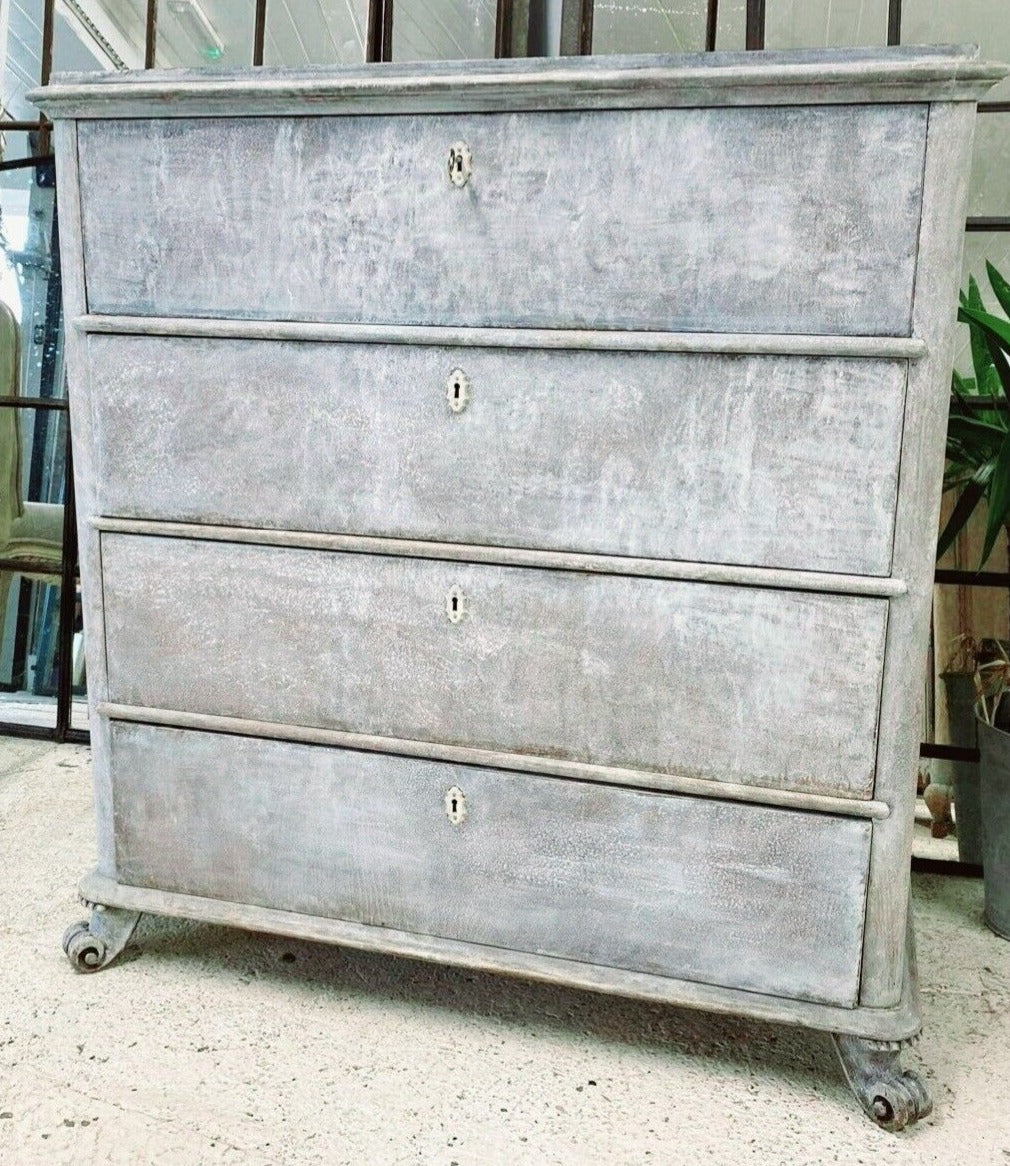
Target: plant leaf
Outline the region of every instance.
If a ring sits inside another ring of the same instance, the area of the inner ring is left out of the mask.
[[[987,494],[987,523],[985,541],[979,567],[983,566],[992,550],[996,540],[1010,516],[1010,436],[1009,434],[996,459]]]
[[[972,480],[964,489],[957,501],[938,539],[937,560],[947,551],[967,522],[985,492],[985,486]]]
[[[990,285],[1004,313],[1010,316],[1010,285],[991,262],[986,260],[986,270]]]

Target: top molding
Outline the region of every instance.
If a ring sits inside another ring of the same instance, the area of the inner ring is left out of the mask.
[[[980,62],[976,46],[905,48],[551,58],[365,65],[346,68],[283,69],[261,68],[224,72],[171,70],[100,74],[63,74],[27,95],[50,118],[101,118],[314,115],[370,113],[477,112],[580,109],[839,104],[977,100],[1010,71],[1004,64]]]

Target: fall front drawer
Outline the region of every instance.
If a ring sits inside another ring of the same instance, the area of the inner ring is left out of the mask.
[[[360,534],[886,576],[890,565],[907,365],[899,360],[576,351],[249,340],[92,334],[86,340],[94,387],[92,428],[98,467],[97,507],[106,515]]]
[[[909,335],[928,106],[859,104],[788,108],[644,109],[553,112],[280,118],[85,120],[77,127],[88,306],[99,313],[438,324]],[[450,180],[450,153],[467,159]]]
[[[871,823],[865,821],[637,791],[352,751],[136,725],[113,724],[110,754],[119,774],[115,794],[117,866],[121,883],[368,924],[850,1007],[856,1000]]]
[[[651,771],[867,799],[872,793],[887,604],[886,600],[634,577],[106,533],[101,542],[110,699],[111,703],[319,727],[397,739],[445,743],[514,754],[519,769],[526,754],[640,771],[643,784]]]

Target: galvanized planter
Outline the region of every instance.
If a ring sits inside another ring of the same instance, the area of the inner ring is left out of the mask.
[[[1010,939],[1010,731],[989,725],[983,718],[977,717],[977,728],[980,753],[980,803],[985,905],[984,910],[985,921],[992,931],[1003,938]]]
[[[952,344],[975,101],[1004,72],[961,50],[481,62],[323,71],[64,78],[35,98],[55,121],[100,855],[81,892],[98,909],[65,939],[75,967],[102,968],[123,948],[141,910],[192,917],[828,1029],[861,1104],[881,1125],[898,1129],[930,1108],[922,1082],[900,1068],[899,1045],[920,1028],[908,902],[920,685],[925,659]]]

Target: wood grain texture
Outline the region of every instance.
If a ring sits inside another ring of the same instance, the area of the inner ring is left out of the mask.
[[[71,325],[80,332],[101,334],[263,340],[345,342],[428,346],[628,352],[703,353],[729,355],[775,355],[917,360],[926,355],[925,343],[916,337],[813,335],[752,332],[744,333],[719,333],[565,329],[454,327],[427,325],[414,326],[373,323],[348,323],[153,316],[131,317],[88,314],[76,317]]]
[[[99,531],[317,550],[403,556],[452,562],[479,563],[598,574],[613,574],[832,594],[889,598],[906,593],[905,581],[894,576],[880,577],[672,560],[662,560],[438,541],[409,540],[362,535],[337,534],[97,516],[90,524]]]
[[[908,335],[927,109],[926,105],[421,116],[283,119],[88,121],[79,126],[89,304],[96,313],[452,325]],[[462,138],[474,155],[474,177],[460,190],[448,182],[448,148]]]
[[[563,550],[590,553],[878,575],[889,573],[905,381],[904,362],[508,350],[182,339],[93,335],[88,340],[101,515]],[[447,399],[447,383],[457,369],[467,381],[465,407],[454,414]]]
[[[876,719],[887,602],[880,600],[420,560],[105,534],[102,539],[112,701],[551,756],[583,762],[867,798],[872,794]],[[454,624],[446,606],[452,589],[461,588],[466,615]]]
[[[907,907],[908,855],[911,849],[916,782],[935,561],[935,536],[938,526],[956,310],[974,124],[972,108],[951,104],[931,106],[926,162],[924,215],[921,223],[913,331],[927,342],[930,354],[910,371],[894,549],[894,570],[909,580],[908,593],[893,603],[888,627],[878,764],[879,793],[894,806],[894,815],[874,833],[861,1000],[869,1006],[890,1006],[900,997]]]
[[[108,699],[100,536],[88,520],[95,512],[98,483],[91,417],[85,338],[73,329],[67,329],[64,341],[73,460],[82,614],[87,633],[85,643],[89,723],[93,753],[93,783],[99,873],[110,876],[114,870],[114,831],[112,807],[114,776],[111,771],[107,720],[94,714],[97,701]],[[58,204],[62,301],[65,320],[87,311],[82,232],[82,214],[77,157],[77,124],[63,121],[54,127],[53,136],[59,200]]]
[[[405,759],[132,725],[113,728],[119,880],[126,883],[334,918],[848,1007],[855,1003],[870,825],[862,822],[610,788]],[[443,800],[453,786],[465,796],[466,816],[458,827],[450,823]]]
[[[366,111],[376,113],[655,107],[748,106],[924,101],[933,99],[975,101],[1006,73],[1006,66],[978,61],[978,46],[944,47],[910,46],[894,48],[762,52],[760,59],[748,53],[614,56],[540,60],[432,62],[325,70],[261,69],[228,73],[171,70],[108,75],[76,74],[57,76],[51,86],[27,94],[50,117],[175,117],[258,114],[312,115]]]
[[[562,983],[576,988],[725,1013],[740,1013],[773,1022],[796,1024],[829,1032],[846,1032],[886,1040],[903,1040],[917,1035],[921,1026],[914,976],[914,954],[905,962],[906,978],[901,1003],[893,1008],[843,1008],[721,987],[669,977],[596,966],[587,963],[445,939],[275,909],[126,885],[96,874],[88,874],[78,885],[83,899],[149,913],[247,929],[268,934],[283,935],[479,970],[509,974],[549,983]]]
[[[779,789],[651,771],[643,778],[643,771],[569,761],[557,757],[525,755],[447,744],[364,734],[357,732],[176,710],[102,702],[98,706],[99,714],[112,720],[335,747],[490,768],[666,792],[751,803],[802,811],[878,820],[890,816],[888,803],[874,799],[859,799],[787,789]]]

